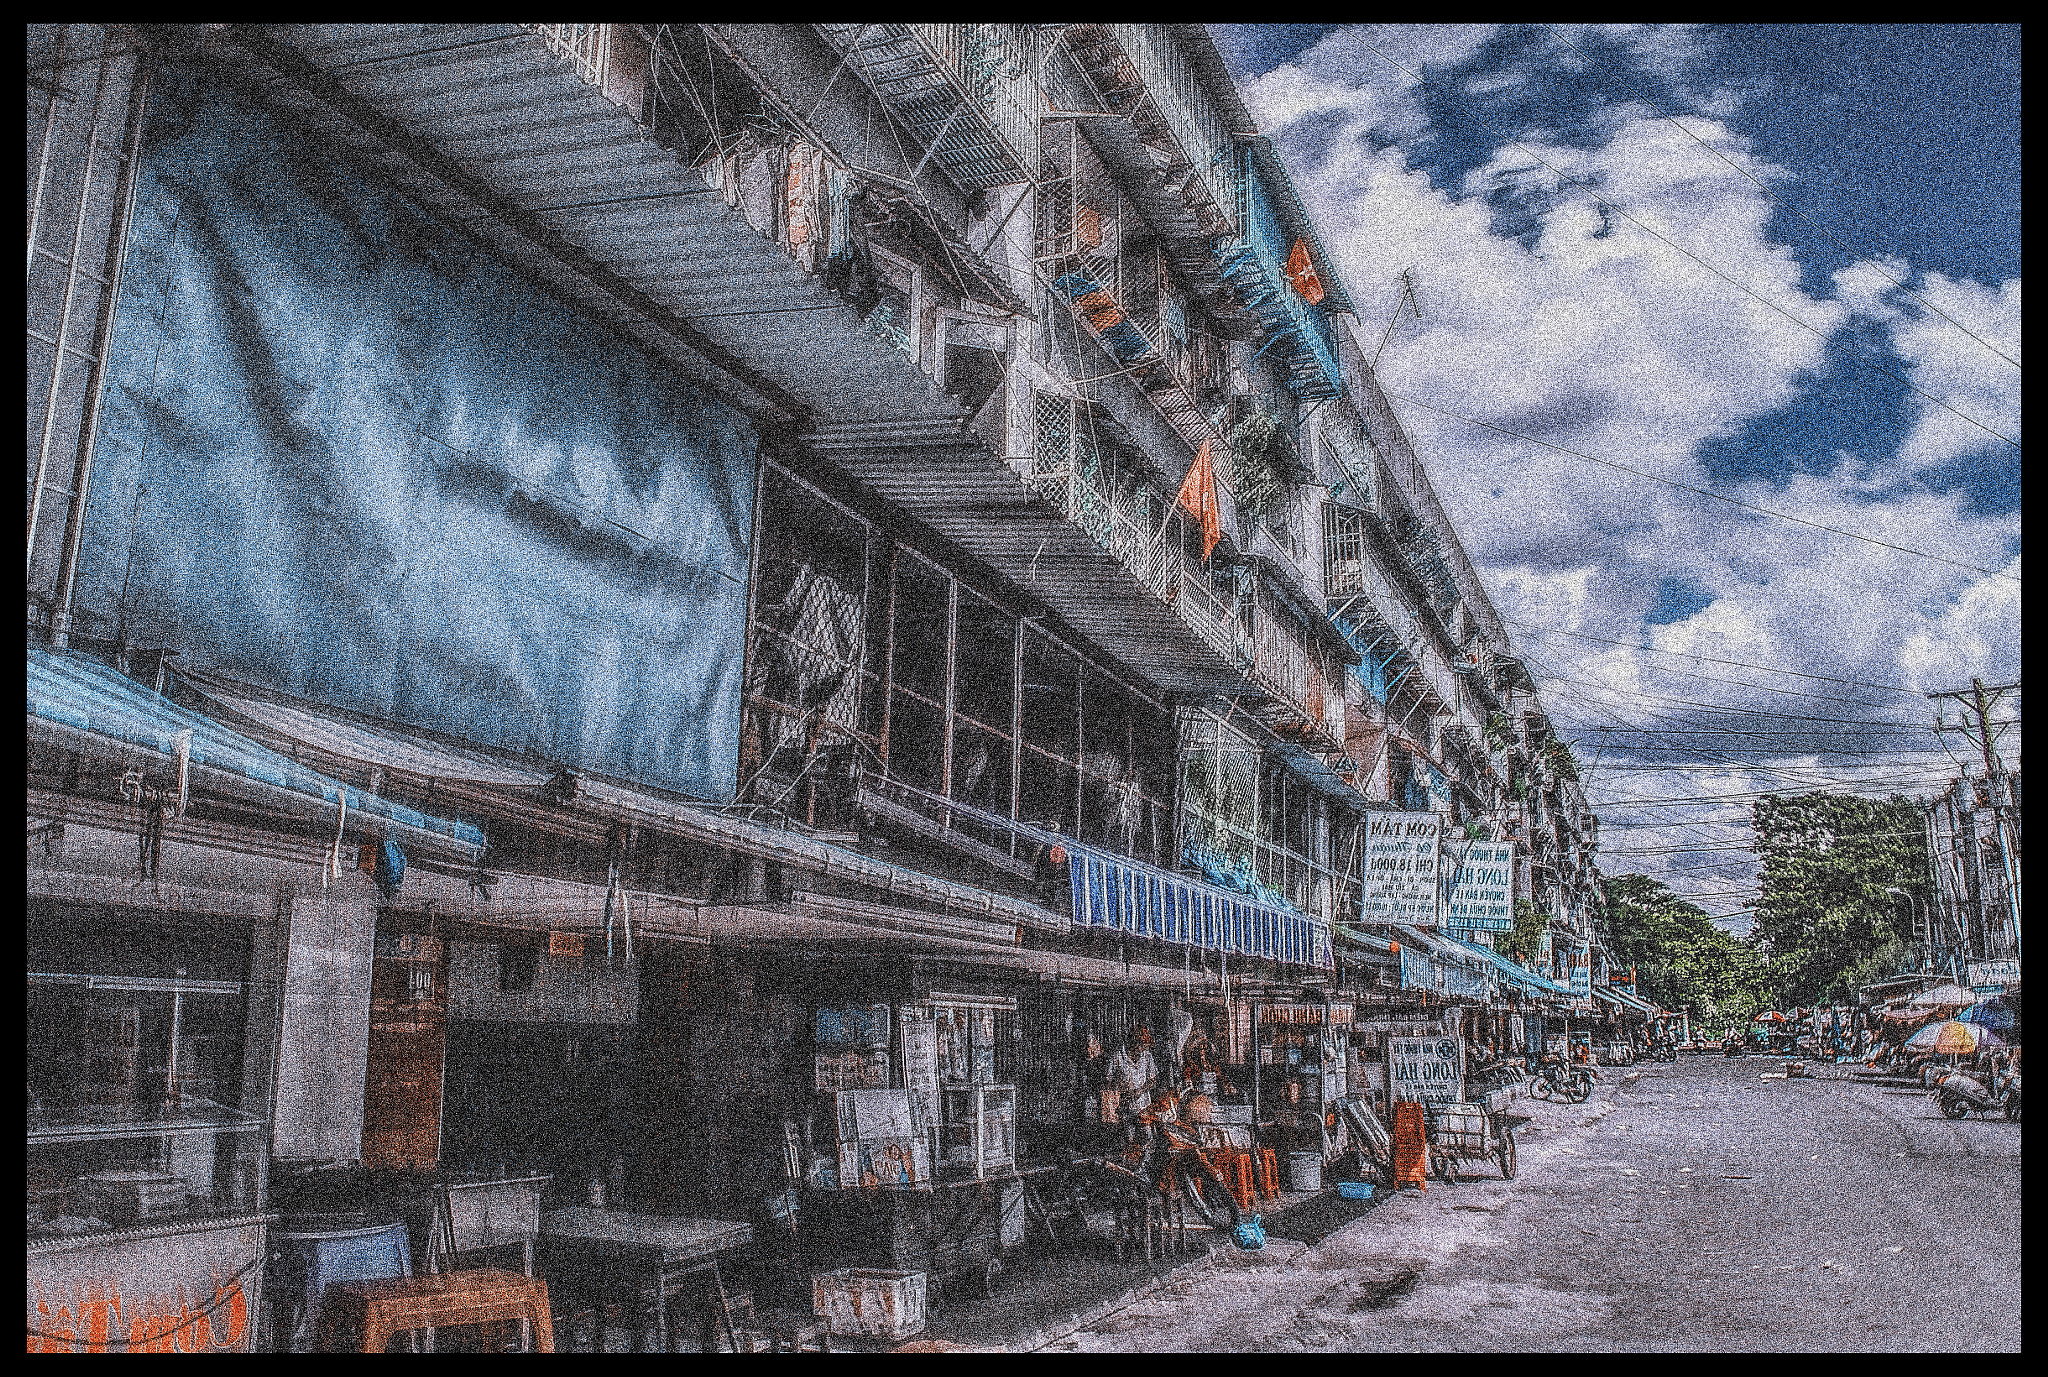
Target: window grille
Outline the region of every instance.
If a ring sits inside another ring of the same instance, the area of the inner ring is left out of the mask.
[[[612,24],[531,24],[524,26],[540,35],[550,51],[568,60],[583,80],[602,89],[609,64]]]
[[[1326,596],[1333,598],[1366,592],[1365,563],[1366,555],[1365,514],[1357,509],[1334,502],[1326,502],[1323,507],[1324,523],[1324,576]]]

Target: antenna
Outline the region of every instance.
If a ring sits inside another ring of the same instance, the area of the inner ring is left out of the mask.
[[[1403,270],[1399,276],[1402,292],[1386,330],[1368,366],[1376,369],[1379,359],[1387,344],[1404,308],[1410,309],[1418,321],[1421,317],[1414,279],[1415,270],[1413,266]]]

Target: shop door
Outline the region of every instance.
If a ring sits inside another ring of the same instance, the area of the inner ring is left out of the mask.
[[[446,1034],[447,968],[445,945],[437,938],[379,933],[373,970],[361,1159],[364,1167],[431,1170],[438,1162]]]

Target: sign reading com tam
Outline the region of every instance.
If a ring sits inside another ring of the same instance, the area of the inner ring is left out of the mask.
[[[1388,1041],[1388,1067],[1390,1091],[1393,1099],[1432,1104],[1459,1103],[1463,1101],[1463,1046],[1460,1038],[1441,1033],[1422,1037],[1391,1037]]]
[[[1439,853],[1443,815],[1432,812],[1374,812],[1366,814],[1366,860],[1362,912],[1365,921],[1434,926],[1438,919]]]
[[[1513,899],[1514,844],[1472,841],[1450,849],[1455,859],[1455,869],[1449,884],[1446,911],[1446,925],[1451,928],[1485,931],[1510,931],[1514,928]]]

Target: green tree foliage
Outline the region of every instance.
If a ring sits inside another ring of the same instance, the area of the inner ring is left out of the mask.
[[[1637,993],[1667,1009],[1691,1009],[1695,1026],[1746,1025],[1758,1010],[1768,1006],[1767,963],[1755,949],[1714,924],[1707,913],[1650,877],[1633,873],[1604,880],[1606,901],[1600,925],[1610,964],[1637,970]]]
[[[1528,964],[1538,955],[1542,939],[1548,927],[1547,916],[1530,899],[1517,899],[1514,906],[1515,925],[1506,948],[1516,960]]]
[[[1892,972],[1912,937],[1908,903],[1887,890],[1905,890],[1924,913],[1927,907],[1925,834],[1920,808],[1902,796],[1879,800],[1818,791],[1798,796],[1767,795],[1754,806],[1755,848],[1762,860],[1761,895],[1750,939],[1770,963],[1770,985],[1781,1008],[1850,998],[1858,985]]]

